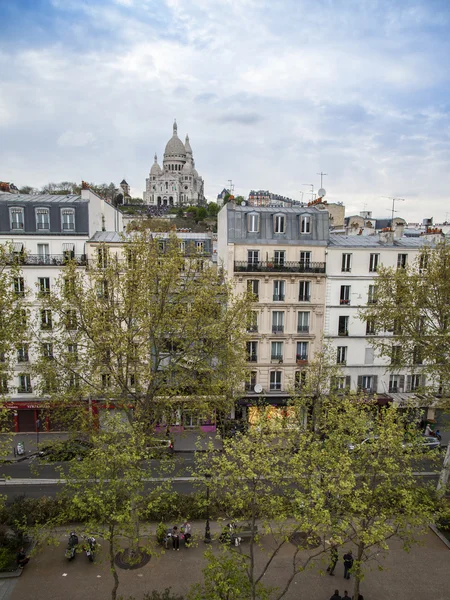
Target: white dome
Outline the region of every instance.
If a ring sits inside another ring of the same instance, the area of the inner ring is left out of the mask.
[[[156,153],[154,159],[154,163],[152,166],[150,171],[150,175],[160,175],[162,172],[162,170],[157,161],[157,156]]]
[[[174,121],[173,130],[173,135],[171,139],[167,143],[165,148],[164,157],[165,160],[172,157],[186,157],[186,149],[182,141],[178,138],[177,131],[177,125]]]

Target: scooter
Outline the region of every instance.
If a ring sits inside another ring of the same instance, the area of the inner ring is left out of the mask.
[[[65,557],[70,561],[75,557],[76,553],[76,549],[78,545],[78,537],[75,532],[71,532],[69,536],[68,545],[65,553]]]
[[[96,539],[92,536],[90,537],[84,536],[85,544],[84,542],[83,548],[90,562],[94,562],[94,557],[96,549]]]

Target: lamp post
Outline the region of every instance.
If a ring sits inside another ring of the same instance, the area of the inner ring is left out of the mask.
[[[207,517],[206,521],[205,530],[204,543],[207,544],[211,543],[210,519],[209,515],[210,511],[210,489],[209,482],[211,477],[211,473],[205,473],[206,483],[206,497]]]

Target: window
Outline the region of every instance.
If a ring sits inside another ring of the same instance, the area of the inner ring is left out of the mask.
[[[257,311],[251,311],[249,319],[249,322],[247,326],[247,332],[258,332],[258,315]]]
[[[405,381],[405,375],[392,374],[390,375],[389,384],[389,393],[399,393],[404,391]]]
[[[108,297],[108,282],[107,280],[104,280],[97,282],[97,297],[100,298],[107,299]]]
[[[21,374],[19,375],[19,379],[18,392],[21,393],[32,393],[31,378],[30,374]]]
[[[10,208],[10,225],[11,229],[16,230],[24,230],[24,208],[14,207],[16,208]]]
[[[275,360],[281,362],[283,361],[283,342],[271,342],[271,360]]]
[[[307,373],[306,371],[296,371],[295,374],[295,380],[294,382],[295,390],[300,390],[306,385]]]
[[[311,217],[309,216],[301,216],[300,221],[300,233],[310,233],[311,231]]]
[[[375,335],[376,332],[375,327],[375,319],[373,318],[368,318],[366,322],[366,335]]]
[[[24,278],[22,277],[15,277],[14,280],[14,291],[17,296],[22,296],[22,298],[25,294]]]
[[[247,285],[247,291],[254,296],[256,300],[259,300],[259,280],[248,280]]]
[[[372,284],[368,286],[368,304],[376,304],[377,301],[376,296],[376,286],[373,284]]]
[[[72,389],[78,389],[79,387],[80,379],[80,375],[77,373],[70,373],[68,377],[68,387]]]
[[[105,247],[101,247],[97,248],[97,263],[99,268],[106,268],[108,264],[108,249]]]
[[[0,374],[0,394],[4,394],[8,393],[9,389],[8,388],[8,379],[7,375],[3,374]]]
[[[247,261],[249,265],[258,264],[259,262],[259,251],[257,250],[248,250],[247,253]]]
[[[49,244],[37,244],[37,247],[39,264],[49,264],[50,260]]]
[[[338,335],[341,336],[348,336],[349,332],[348,333],[349,321],[349,316],[339,316],[338,327]]]
[[[257,214],[248,214],[247,217],[247,231],[253,233],[255,233],[259,232],[259,215]]]
[[[402,347],[399,345],[395,345],[391,347],[391,364],[394,365],[400,365],[401,363],[401,355]]]
[[[39,294],[43,295],[47,295],[50,294],[50,278],[48,277],[40,277],[39,279],[38,277]]]
[[[258,342],[256,341],[249,341],[251,342],[247,342],[247,347],[246,345],[247,353],[247,361],[250,362],[257,362],[257,358]]]
[[[62,231],[75,231],[75,209],[61,209],[61,215]]]
[[[406,388],[406,392],[412,392],[424,387],[425,385],[425,377],[422,375],[418,374],[414,374],[412,375],[408,375],[407,378]]]
[[[428,261],[429,257],[428,254],[422,253],[419,258],[419,270],[421,271],[425,270],[428,266]]]
[[[367,364],[372,365],[374,362],[374,350],[372,347],[368,347],[366,348],[365,349],[364,360],[364,364]]]
[[[270,390],[273,391],[281,391],[282,387],[281,386],[281,379],[282,375],[281,371],[271,371],[270,374]]]
[[[379,256],[381,256],[377,253],[372,253],[370,254],[369,263],[369,272],[376,272],[378,268],[379,260]]]
[[[104,373],[101,375],[102,385],[102,389],[106,389],[110,387],[111,383],[111,375],[108,373]]]
[[[413,350],[413,364],[418,365],[424,364],[423,363],[423,350],[421,347],[415,346]]]
[[[344,365],[346,365],[347,361],[347,346],[338,346],[337,349],[337,364]]]
[[[204,241],[197,241],[196,244],[196,249],[197,253],[204,253],[205,249]]]
[[[285,299],[285,281],[283,280],[274,280],[273,285],[273,301],[284,301]]]
[[[40,328],[44,330],[51,330],[52,328],[52,317],[51,310],[46,309],[42,309],[44,310],[41,310],[41,319]]]
[[[246,391],[254,391],[254,388],[257,383],[257,371],[251,371],[247,376],[247,381],[246,379],[245,387]]]
[[[309,343],[307,342],[297,342],[296,353],[296,358],[297,362],[307,362],[308,360],[308,347]]]
[[[310,301],[310,282],[308,281],[300,281],[299,284],[299,301],[308,302]]]
[[[165,249],[165,242],[162,240],[158,240],[158,246],[157,246],[159,254],[160,253],[164,253]]]
[[[66,311],[66,329],[69,330],[76,330],[78,326],[77,319],[77,315],[76,310],[70,309]]]
[[[358,377],[358,390],[363,391],[367,393],[377,393],[377,383],[378,377],[373,375],[363,375]]]
[[[274,233],[284,233],[285,231],[285,217],[282,215],[275,215],[274,218]]]
[[[311,255],[312,255],[311,251],[301,251],[300,254],[300,264],[301,266],[306,268],[306,267],[310,266],[311,260]]]
[[[54,358],[53,353],[53,344],[51,343],[43,343],[42,346],[42,355],[44,359],[51,360]]]
[[[351,262],[352,254],[348,253],[343,253],[342,256],[342,260],[341,271],[344,272],[350,272],[351,270]]]
[[[336,391],[341,390],[345,390],[345,389],[349,390],[351,386],[351,376],[333,376],[331,379],[331,386],[332,390]]]
[[[284,312],[282,311],[273,311],[272,314],[272,332],[275,333],[283,333],[284,331]]]
[[[407,264],[407,254],[398,254],[397,264],[397,268],[405,268]]]
[[[350,304],[350,286],[348,285],[341,285],[340,290],[340,303],[341,305]]]
[[[302,311],[298,312],[298,319],[297,332],[300,333],[309,333],[310,313],[308,312],[307,312]]]
[[[28,345],[24,344],[25,345],[18,346],[17,349],[17,361],[20,362],[28,362],[29,360]]]
[[[285,262],[285,251],[274,251],[274,264],[277,266],[283,266]]]
[[[68,344],[67,347],[67,351],[69,356],[69,360],[73,362],[77,362],[78,360],[78,349],[77,344]]]
[[[46,230],[50,229],[50,225],[49,210],[48,208],[36,208],[36,230]]]

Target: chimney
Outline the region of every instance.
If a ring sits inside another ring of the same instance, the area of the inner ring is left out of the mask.
[[[404,234],[405,224],[403,223],[398,223],[395,225],[394,234],[394,239],[398,240],[398,239],[402,238]]]
[[[381,244],[386,245],[393,245],[394,241],[394,233],[390,228],[386,228],[386,230],[382,230],[379,234],[379,240]]]

